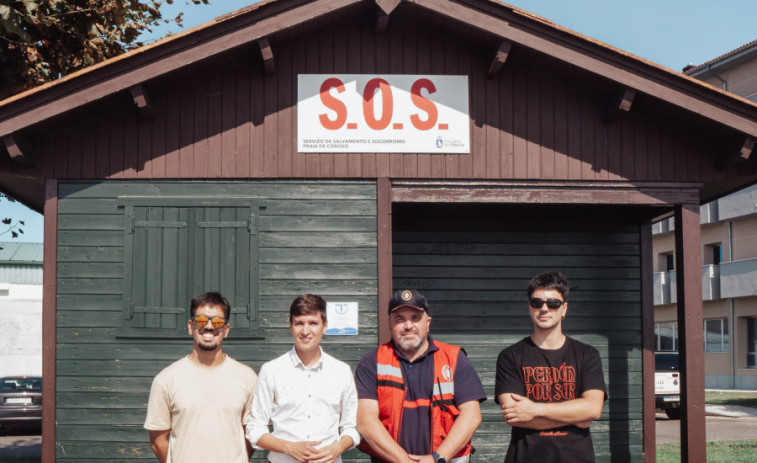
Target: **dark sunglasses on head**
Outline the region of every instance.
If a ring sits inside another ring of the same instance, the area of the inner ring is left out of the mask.
[[[206,315],[196,315],[191,319],[197,327],[205,327],[209,320],[213,327],[217,329],[223,328],[227,323],[227,319],[218,316],[214,317],[209,317]]]
[[[559,299],[550,299],[544,300],[540,298],[530,298],[529,301],[530,307],[536,309],[540,309],[545,303],[549,309],[558,309],[563,305],[564,301]]]

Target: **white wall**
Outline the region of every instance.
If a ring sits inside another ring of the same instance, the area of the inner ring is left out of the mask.
[[[42,369],[42,285],[25,285],[0,283],[0,328],[2,332],[0,336],[0,376],[27,375],[41,376]]]

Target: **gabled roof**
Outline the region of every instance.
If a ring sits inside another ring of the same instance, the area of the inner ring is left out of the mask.
[[[273,0],[252,5],[195,28],[110,60],[0,102],[0,137],[15,133],[33,125],[117,92],[126,91],[142,83],[210,57],[318,19],[342,9],[361,4],[365,5],[370,0]],[[751,102],[562,27],[542,18],[495,0],[376,0],[379,9],[389,13],[398,5],[404,3],[429,11],[447,20],[464,24],[478,31],[542,53],[553,59],[577,67],[615,82],[619,85],[653,97],[726,126],[751,137],[757,137],[757,105]]]
[[[757,39],[699,65],[688,67],[684,70],[685,75],[696,77],[706,74],[713,70],[726,70],[744,63],[744,62],[757,59]]]

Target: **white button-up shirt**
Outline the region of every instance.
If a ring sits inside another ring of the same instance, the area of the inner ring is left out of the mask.
[[[291,442],[308,441],[320,441],[319,448],[335,443],[345,435],[353,439],[353,447],[359,443],[360,437],[356,429],[357,397],[353,376],[350,367],[321,350],[321,356],[317,363],[309,368],[303,365],[293,347],[289,352],[263,365],[259,373],[257,386],[253,398],[251,413],[246,426],[246,438],[258,449],[257,443],[261,436],[270,432],[268,426],[270,421],[273,427],[272,436]],[[268,458],[272,463],[296,463],[296,460],[282,453],[270,452]],[[336,463],[342,462],[340,457]]]

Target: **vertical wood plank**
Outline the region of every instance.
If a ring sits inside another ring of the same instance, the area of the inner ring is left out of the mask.
[[[317,73],[321,71],[320,62],[321,62],[319,37],[314,34],[305,44],[306,53],[307,73]],[[320,166],[319,154],[313,153],[308,154],[301,154],[305,159],[305,176],[312,178],[317,178],[320,174],[319,170]]]
[[[196,80],[195,84],[194,115],[194,130],[192,139],[194,155],[194,168],[192,174],[196,177],[200,178],[210,176],[209,173],[209,142],[208,123],[210,92],[207,75]]]
[[[538,142],[541,147],[540,161],[540,179],[555,179],[555,158],[556,114],[554,98],[554,79],[543,76],[541,80],[540,105],[539,104],[540,112],[539,116],[540,120],[540,139]]]
[[[332,41],[331,46],[333,49],[333,61],[329,72],[336,73],[345,73],[349,65],[348,42],[348,38],[346,25],[341,24],[332,28]],[[338,178],[345,178],[349,176],[349,158],[360,155],[342,153],[335,153],[333,157],[333,175]]]
[[[43,463],[54,463],[56,455],[56,380],[57,304],[57,237],[58,215],[58,179],[47,179],[45,183],[44,228],[42,324],[42,381],[44,393],[42,399],[42,435],[41,454]]]
[[[623,179],[633,179],[635,162],[634,156],[636,151],[636,140],[634,139],[633,124],[628,117],[624,117],[619,121],[621,128],[621,174]]]
[[[139,119],[138,127],[137,162],[138,162],[137,173],[137,178],[153,178],[152,165],[152,141],[154,125],[150,122]]]
[[[643,429],[644,461],[650,463],[654,463],[656,455],[656,419],[655,396],[655,365],[654,310],[652,277],[653,271],[653,255],[651,223],[640,225],[641,263],[640,273],[641,287],[642,344],[643,352],[642,356],[643,398]]]
[[[377,309],[378,337],[379,345],[388,342],[391,337],[386,309],[388,309],[389,303],[393,289],[392,262],[392,188],[390,180],[386,178],[378,178],[377,183],[377,226],[378,235],[377,239],[378,267],[378,305]]]
[[[222,91],[221,102],[222,114],[220,120],[220,128],[221,132],[220,137],[221,152],[217,156],[220,162],[220,176],[224,178],[236,177],[239,175],[237,161],[239,154],[236,150],[236,132],[239,126],[236,124],[237,106],[237,102],[241,101],[239,92],[236,86],[236,76],[240,69],[244,65],[235,65],[221,74],[220,78],[222,81]]]
[[[510,67],[506,64],[501,70],[499,74],[498,83],[500,98],[498,102],[500,118],[498,127],[501,133],[500,155],[501,177],[510,179],[514,178],[514,130],[513,121],[514,117],[513,86],[515,69],[511,62]]]
[[[429,43],[430,51],[430,69],[432,74],[446,74],[445,63],[446,55],[445,50],[449,39],[446,37],[437,37]],[[430,169],[432,178],[445,178],[446,174],[446,155],[431,155],[431,164]],[[470,93],[470,88],[466,90]]]
[[[444,70],[441,74],[454,75],[459,75],[466,74],[467,70],[461,64],[459,45],[459,40],[450,33],[443,40],[444,45],[440,59],[444,64]],[[471,168],[470,155],[451,154],[443,155],[445,163],[443,175],[444,178],[465,178],[469,177],[472,170]],[[471,117],[470,128],[472,134],[474,121]],[[468,162],[461,161],[461,157],[465,157]]]
[[[542,85],[541,76],[537,71],[530,69],[527,76],[526,91],[527,118],[526,121],[526,177],[530,179],[537,179],[541,178],[541,165],[542,161],[541,154],[542,148],[539,142],[541,137],[540,116],[541,109],[540,90]]]
[[[333,27],[323,27],[320,32],[318,44],[320,48],[320,57],[318,65],[318,73],[333,73],[335,60],[334,58],[335,52],[334,45],[334,31]],[[335,176],[335,154],[331,153],[320,153],[311,155],[319,161],[317,177],[331,177]]]
[[[594,110],[595,104],[591,95],[584,92],[580,107],[581,121],[581,171],[580,178],[583,180],[591,180],[595,179],[595,174],[594,170],[595,162],[594,129],[594,125],[599,122],[599,118],[595,117]]]
[[[403,28],[396,28],[389,34],[384,34],[389,36],[387,54],[388,67],[383,68],[388,70],[390,74],[404,74],[404,57],[405,47],[403,41]],[[414,156],[402,154],[392,153],[386,155],[389,159],[390,177],[395,178],[407,177],[404,168],[405,156]],[[381,95],[378,91],[375,97],[379,98]]]
[[[182,178],[191,178],[194,171],[194,150],[193,143],[195,102],[196,94],[194,87],[197,79],[195,79],[180,86],[180,105],[181,109],[180,114],[180,136],[179,161],[180,173]]]
[[[291,53],[285,54],[281,52],[277,66],[279,101],[279,136],[277,173],[282,179],[292,175],[292,161],[296,147],[296,136],[297,128],[295,107],[297,103],[296,75],[293,71],[291,59]]]
[[[166,106],[165,111],[166,115],[165,132],[165,175],[169,178],[178,178],[180,175],[180,156],[181,116],[180,112],[181,106],[179,86],[171,86],[165,90],[166,100]]]
[[[166,92],[161,91],[155,94],[153,99],[154,117],[152,135],[152,147],[151,151],[152,175],[155,178],[166,178],[166,143],[167,135],[166,104],[167,106]]]
[[[415,34],[415,42],[417,47],[416,60],[417,70],[419,74],[433,74],[431,65],[432,43],[432,31],[422,30]],[[432,159],[438,155],[423,153],[417,155],[417,176],[420,178],[428,178],[432,176]]]
[[[513,102],[513,141],[514,163],[513,176],[517,179],[523,179],[528,178],[528,157],[527,146],[528,116],[527,79],[523,71],[514,73]]]
[[[704,463],[706,459],[706,440],[704,394],[704,367],[703,310],[701,280],[701,248],[699,204],[678,204],[675,208],[675,224],[677,291],[677,312],[679,332],[679,361],[682,380],[681,387],[681,462]]]
[[[235,76],[236,81],[235,86],[237,92],[236,96],[237,102],[235,109],[234,152],[236,156],[234,162],[235,175],[241,178],[250,177],[250,168],[251,160],[254,155],[251,142],[252,130],[252,123],[251,82],[250,71],[251,65],[249,63],[238,67]]]
[[[403,27],[401,37],[403,45],[403,50],[401,72],[404,74],[418,74],[418,55],[417,28],[411,27]],[[419,163],[420,154],[414,153],[403,155],[403,164],[402,169],[404,177],[418,177]]]
[[[363,42],[360,32],[361,21],[350,21],[344,26],[345,30],[343,38],[346,44],[344,51],[346,64],[346,72],[352,74],[357,74],[362,72],[362,60],[363,54],[361,50]],[[348,158],[347,176],[353,178],[362,176],[362,169],[364,154],[350,154]]]
[[[222,125],[224,109],[223,104],[224,99],[223,97],[225,77],[224,77],[225,71],[221,70],[208,78],[207,110],[206,133],[205,156],[207,160],[205,164],[207,168],[204,175],[197,175],[200,177],[221,178],[222,174],[223,152]]]
[[[554,109],[555,113],[554,117],[555,129],[555,150],[554,173],[554,178],[565,178],[568,172],[568,141],[570,136],[568,130],[568,110],[566,99],[567,85],[568,84],[555,78],[554,84],[555,92]]]

